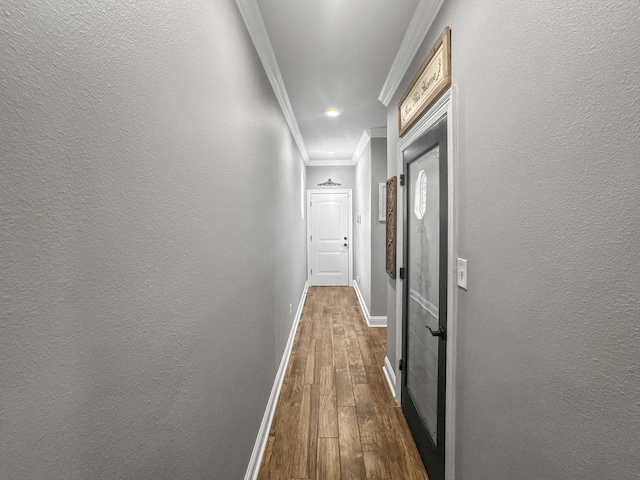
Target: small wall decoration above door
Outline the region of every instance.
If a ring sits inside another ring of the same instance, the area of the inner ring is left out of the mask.
[[[402,137],[406,132],[451,83],[451,53],[450,28],[446,27],[417,73],[409,87],[399,103],[398,108],[399,135]]]
[[[386,226],[386,272],[392,279],[396,279],[396,220],[397,216],[396,207],[397,203],[396,199],[397,191],[397,177],[395,175],[386,181],[386,217],[387,221]]]
[[[316,184],[319,186],[341,186],[341,183],[337,183],[332,181],[330,177],[326,182]]]

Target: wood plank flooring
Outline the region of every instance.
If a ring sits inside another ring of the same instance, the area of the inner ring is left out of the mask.
[[[385,353],[386,329],[367,327],[354,292],[350,287],[311,287],[308,292],[257,480],[301,480],[305,479],[328,480],[429,480],[402,412],[392,397],[382,371]]]

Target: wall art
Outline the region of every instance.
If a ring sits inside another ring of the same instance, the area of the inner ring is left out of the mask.
[[[396,227],[397,213],[396,209],[397,203],[397,177],[394,176],[386,181],[386,272],[392,279],[396,279]]]
[[[451,83],[451,49],[450,28],[446,27],[417,73],[398,105],[398,122],[399,134],[401,138],[408,130]]]
[[[379,185],[379,203],[378,207],[379,209],[378,222],[386,222],[386,183],[382,181]]]

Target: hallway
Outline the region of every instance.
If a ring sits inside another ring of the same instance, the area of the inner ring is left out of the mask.
[[[365,323],[354,292],[350,287],[310,287],[290,358],[259,474],[259,480],[328,479],[332,480],[387,479],[399,480],[428,479],[402,412],[392,397],[382,371],[385,352],[386,328],[370,328]]]
[[[423,228],[411,243],[408,221],[422,220],[436,193],[447,196],[446,389],[445,480],[640,480],[640,0],[500,2],[489,0],[326,1],[260,0],[83,2],[3,0],[0,23],[0,478],[7,479],[113,480],[426,479],[404,419],[388,391],[401,389],[400,360],[407,362],[401,322],[412,280],[436,281],[427,275],[428,252],[413,269],[404,259],[411,245],[441,246],[440,237]],[[340,247],[353,257],[347,280],[358,287],[363,307],[349,288],[313,288],[309,243],[319,240],[306,230],[313,211],[308,190],[351,190],[351,231]],[[447,184],[410,177],[408,160],[430,127],[447,117]],[[415,109],[405,102],[429,83],[426,66],[445,28],[450,32],[450,86]],[[428,298],[416,290],[412,300]]]

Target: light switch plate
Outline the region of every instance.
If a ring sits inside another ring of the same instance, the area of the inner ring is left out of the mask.
[[[463,289],[467,290],[467,279],[468,275],[467,270],[467,260],[465,259],[457,258],[457,285]]]

